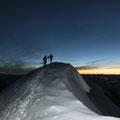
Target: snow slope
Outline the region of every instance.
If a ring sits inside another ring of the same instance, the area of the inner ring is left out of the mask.
[[[0,120],[117,120],[118,118],[107,116],[103,116],[98,114],[104,114],[100,108],[94,103],[94,100],[90,99],[89,94],[94,97],[91,93],[92,89],[92,84],[95,89],[97,87],[91,83],[89,84],[84,81],[84,80],[70,64],[58,63],[53,63],[45,67],[40,68],[30,73],[23,78],[17,81],[6,89],[0,94]]]

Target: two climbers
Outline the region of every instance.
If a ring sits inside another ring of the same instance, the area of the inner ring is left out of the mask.
[[[47,63],[47,59],[51,60],[50,61],[51,64],[53,60],[53,56],[54,57],[51,53],[50,56],[44,56],[43,61],[44,65],[48,64]]]

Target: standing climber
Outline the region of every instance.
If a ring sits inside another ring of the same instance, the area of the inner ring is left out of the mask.
[[[48,64],[47,63],[47,56],[44,56],[43,61],[44,65]]]
[[[50,58],[50,62],[51,64],[53,60],[53,56],[54,57],[51,53],[49,57]]]

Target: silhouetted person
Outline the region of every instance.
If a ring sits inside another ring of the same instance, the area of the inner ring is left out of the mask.
[[[50,58],[50,62],[51,64],[53,60],[53,56],[54,57],[51,53],[49,57]]]
[[[47,56],[44,56],[43,61],[44,65],[48,64],[47,63]]]

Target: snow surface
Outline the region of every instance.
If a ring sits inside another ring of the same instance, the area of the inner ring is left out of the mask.
[[[73,95],[72,90],[75,90],[75,88],[73,89],[70,82],[75,79],[81,87],[82,93],[84,97],[84,92],[88,92],[89,93],[91,88],[89,86],[71,65],[67,64],[58,63],[54,63],[51,65],[49,65],[45,67],[40,68],[28,74],[28,75],[21,79],[17,81],[5,90],[0,94],[0,120],[116,120],[120,118],[114,118],[116,117],[103,116],[98,114],[94,112],[85,106],[82,101],[83,99],[81,98],[81,101],[78,98]]]

